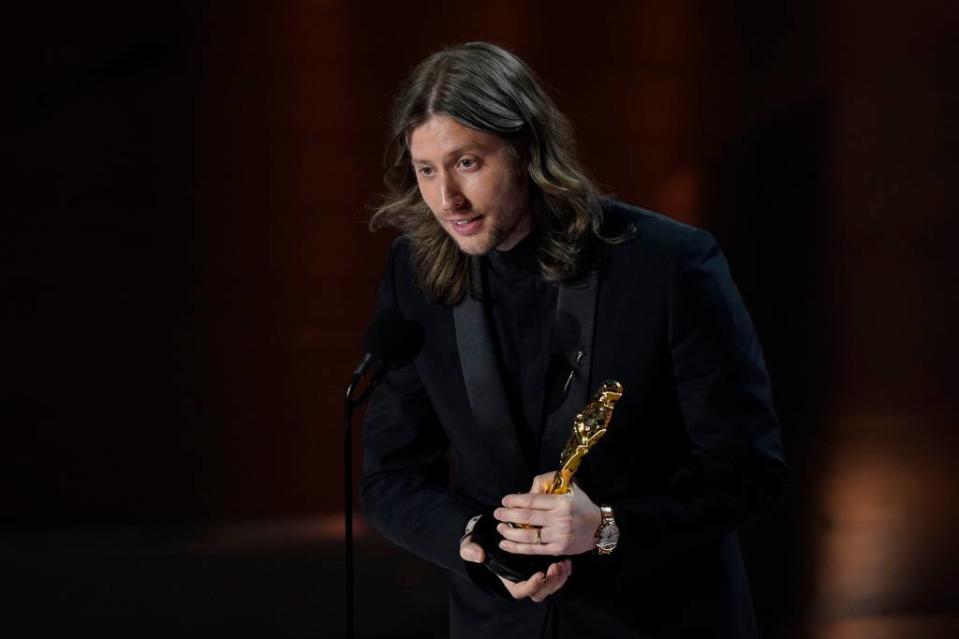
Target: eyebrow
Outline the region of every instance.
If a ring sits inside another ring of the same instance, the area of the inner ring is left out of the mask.
[[[459,156],[469,152],[483,152],[487,149],[480,145],[475,143],[470,143],[456,148],[445,154],[444,161],[449,161],[450,158]],[[415,164],[433,164],[429,160],[413,158],[411,154],[411,162]]]

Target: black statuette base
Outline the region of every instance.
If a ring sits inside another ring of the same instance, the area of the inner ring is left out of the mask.
[[[525,581],[538,572],[545,573],[551,563],[562,561],[565,557],[545,555],[525,555],[510,553],[499,547],[499,543],[503,538],[496,529],[498,522],[489,511],[483,515],[477,522],[472,532],[472,540],[483,548],[485,556],[484,565],[496,575],[513,582]]]

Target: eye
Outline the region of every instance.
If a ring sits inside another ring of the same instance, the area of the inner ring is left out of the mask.
[[[423,166],[417,169],[417,173],[426,177],[431,176],[433,171],[431,167],[427,166]]]
[[[478,163],[476,159],[472,158],[464,157],[459,160],[459,164],[461,168],[468,169],[475,168]]]

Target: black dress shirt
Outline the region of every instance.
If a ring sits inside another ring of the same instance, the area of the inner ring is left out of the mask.
[[[544,373],[547,369],[557,296],[557,286],[545,280],[539,271],[532,240],[528,236],[510,251],[493,250],[486,257],[486,308],[511,413],[524,454],[534,468],[538,454],[545,387]]]

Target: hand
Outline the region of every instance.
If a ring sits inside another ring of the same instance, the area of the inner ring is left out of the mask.
[[[541,602],[561,588],[572,573],[572,565],[569,559],[563,561],[550,564],[545,574],[538,571],[527,580],[515,583],[500,577],[501,582],[515,599],[522,599],[528,597],[535,602]],[[460,557],[466,561],[481,563],[484,559],[484,552],[481,546],[472,542],[471,536],[467,536],[460,545]]]
[[[545,574],[538,571],[527,580],[515,583],[500,577],[501,581],[513,597],[517,599],[528,597],[535,602],[539,603],[562,588],[572,573],[572,565],[571,560],[567,559],[560,562],[550,564]]]
[[[504,539],[499,546],[505,550],[516,554],[539,555],[573,555],[592,551],[595,547],[595,534],[602,520],[602,512],[575,482],[569,493],[557,495],[544,493],[551,483],[555,472],[538,475],[534,480],[530,493],[505,496],[502,501],[503,507],[496,509],[493,514],[498,521],[530,524],[531,528],[514,528],[505,523],[498,524],[497,529]]]

